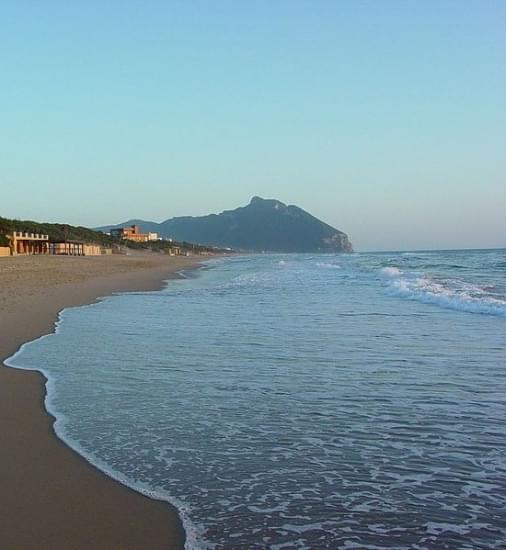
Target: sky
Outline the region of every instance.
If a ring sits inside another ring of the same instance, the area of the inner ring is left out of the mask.
[[[502,0],[378,0],[132,1],[15,1],[0,2],[0,216],[96,226],[139,218],[157,221],[180,215],[201,215],[247,204],[254,194],[295,204],[347,233],[358,250],[397,250],[490,247],[506,247],[506,3]]]

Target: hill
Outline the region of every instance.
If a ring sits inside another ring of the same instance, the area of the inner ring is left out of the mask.
[[[105,230],[126,225],[138,224],[142,231],[153,231],[165,238],[194,242],[210,246],[230,247],[238,250],[280,252],[352,252],[352,246],[346,234],[321,221],[299,207],[285,204],[277,200],[254,197],[247,206],[201,217],[176,217],[160,223],[141,220],[130,220],[122,224],[99,228]]]

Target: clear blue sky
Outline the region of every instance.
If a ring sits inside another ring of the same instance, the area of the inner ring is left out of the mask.
[[[198,215],[240,206],[256,194],[298,205],[348,233],[358,250],[506,246],[506,2],[502,0],[265,1],[32,1],[19,0],[0,3],[0,215],[90,225],[120,222],[133,217],[159,221],[177,215]]]

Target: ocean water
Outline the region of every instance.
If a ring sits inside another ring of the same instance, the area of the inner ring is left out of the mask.
[[[506,250],[336,255],[264,255],[215,260],[181,280],[169,282],[164,291],[117,295],[90,306],[64,310],[55,333],[26,345],[10,361],[11,366],[41,370],[49,377],[47,407],[56,415],[56,433],[94,464],[132,487],[177,505],[187,532],[187,548],[246,549],[281,548],[506,548]]]

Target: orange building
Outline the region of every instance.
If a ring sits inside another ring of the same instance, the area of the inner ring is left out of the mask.
[[[133,225],[128,227],[116,228],[110,230],[111,236],[117,237],[121,239],[134,241],[139,242],[146,242],[150,241],[157,240],[158,236],[156,233],[141,233],[138,225]]]
[[[36,254],[34,255],[49,254],[49,235],[43,234],[13,231],[12,235],[9,235],[11,254],[14,255],[29,255]]]

